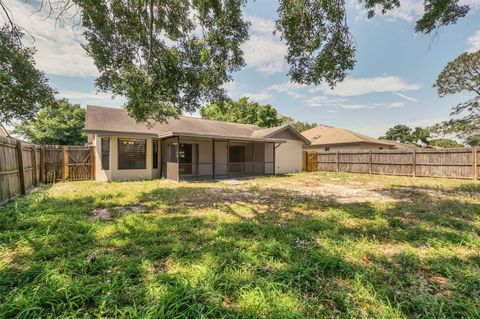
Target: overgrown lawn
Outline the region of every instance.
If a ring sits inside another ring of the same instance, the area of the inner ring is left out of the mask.
[[[248,180],[239,185],[158,181],[114,183],[77,182],[42,187],[37,191],[0,208],[0,318],[79,317],[194,318],[321,318],[328,317],[351,318],[480,318],[480,183],[453,180],[423,179],[328,173],[310,174]],[[94,218],[92,213],[104,209],[112,216],[106,220]],[[361,192],[377,193],[381,197],[355,196]],[[326,197],[326,187],[333,189]]]

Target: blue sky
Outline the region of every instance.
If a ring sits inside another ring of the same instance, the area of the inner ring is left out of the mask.
[[[472,6],[471,13],[457,24],[440,30],[436,35],[429,36],[414,34],[414,21],[422,14],[422,1],[401,1],[402,7],[384,16],[380,15],[368,21],[361,7],[353,2],[348,3],[349,25],[357,44],[357,64],[347,79],[331,91],[326,85],[314,86],[301,86],[290,83],[287,76],[288,68],[283,58],[286,52],[285,46],[276,35],[272,34],[276,17],[277,2],[268,0],[249,1],[244,13],[251,24],[251,39],[243,45],[247,67],[233,75],[234,81],[226,86],[231,97],[249,96],[258,102],[272,104],[281,113],[303,121],[313,122],[346,128],[373,136],[380,136],[387,128],[399,123],[426,126],[448,118],[451,107],[463,100],[466,96],[454,96],[439,98],[432,86],[438,74],[447,63],[465,51],[480,50],[480,0],[463,0]],[[35,7],[21,0],[7,0],[16,21],[34,36],[38,52],[36,58],[38,67],[46,72],[51,84],[59,91],[59,96],[66,97],[83,106],[91,104],[120,107],[125,100],[118,98],[113,101],[107,93],[95,93],[94,81],[97,72],[91,60],[84,52],[80,45],[82,41],[81,31],[56,25],[53,20],[44,20],[44,13],[31,14]]]

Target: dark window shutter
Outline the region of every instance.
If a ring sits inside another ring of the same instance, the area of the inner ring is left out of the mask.
[[[101,161],[102,169],[105,170],[109,170],[110,144],[110,139],[108,138],[101,138]]]

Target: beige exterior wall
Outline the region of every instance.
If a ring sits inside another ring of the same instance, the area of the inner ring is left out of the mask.
[[[282,174],[284,173],[299,172],[302,170],[302,146],[305,144],[299,140],[287,140],[287,143],[282,143],[276,148],[275,155],[275,173]]]
[[[206,175],[212,175],[212,161],[213,163],[212,154],[212,147],[213,147],[211,139],[192,138],[188,138],[180,137],[180,143],[193,144],[198,144],[198,155],[199,159],[198,160],[199,164],[198,167],[199,175],[203,176]]]
[[[153,169],[153,146],[151,137],[126,136],[104,135],[93,135],[91,138],[95,147],[95,165],[96,181],[114,181],[141,180],[158,178],[160,174],[160,153],[159,156],[158,169]],[[118,170],[118,138],[125,138],[146,139],[146,169],[132,169],[124,170],[126,169]],[[110,138],[110,165],[109,170],[103,170],[101,163],[101,137],[106,137]]]
[[[387,149],[391,149],[395,147],[391,146],[385,145],[370,143],[354,143],[350,144],[345,144],[323,145],[305,145],[303,148],[304,151],[316,151],[320,152],[325,151],[327,146],[329,151],[337,151],[354,150]]]

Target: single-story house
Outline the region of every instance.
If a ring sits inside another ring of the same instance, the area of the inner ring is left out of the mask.
[[[324,125],[319,125],[316,127],[302,132],[302,135],[310,141],[310,144],[306,144],[302,147],[304,151],[330,151],[353,150],[376,149],[393,149],[398,148],[395,144],[390,141],[384,141],[342,128],[338,128]]]
[[[99,181],[110,181],[164,178],[175,180],[232,178],[246,176],[266,175],[302,171],[302,147],[309,142],[306,138],[289,125],[265,129],[252,125],[224,122],[184,116],[169,119],[166,123],[155,123],[150,125],[137,122],[122,109],[94,106],[88,105],[86,115],[85,130],[89,144],[95,146],[96,153],[95,170],[95,179]]]

